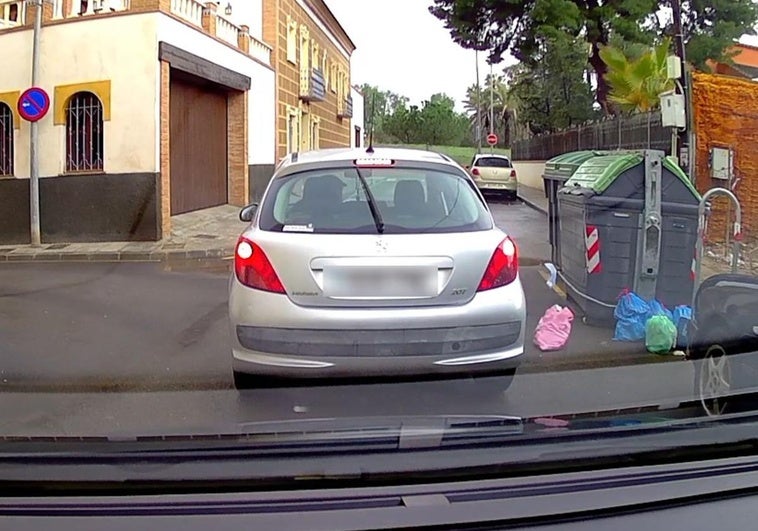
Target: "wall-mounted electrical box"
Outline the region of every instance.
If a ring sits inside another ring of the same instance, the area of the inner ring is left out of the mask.
[[[724,180],[731,180],[733,173],[733,152],[731,149],[719,147],[712,147],[710,151],[710,160],[711,174],[713,179]]]

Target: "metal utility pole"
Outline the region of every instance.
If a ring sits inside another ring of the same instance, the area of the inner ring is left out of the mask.
[[[494,86],[493,65],[494,64],[490,63],[490,76],[489,80],[490,88],[490,129],[489,133],[495,133],[494,122]],[[494,146],[490,146],[491,154],[494,153]]]
[[[39,123],[35,121],[30,123],[30,212],[31,246],[41,246],[39,182],[39,152],[38,148],[39,136]],[[32,66],[31,86],[36,87],[39,77],[40,37],[44,0],[31,0],[30,5],[36,5],[33,33]]]
[[[683,33],[682,28],[682,17],[680,0],[671,0],[675,46],[676,50],[676,54],[681,63],[682,71],[682,80],[681,85],[683,94],[685,98],[685,105],[687,117],[687,124],[691,124],[691,109],[687,104],[690,100],[690,88],[688,84],[688,76]],[[677,153],[671,153],[681,163],[681,156],[682,152],[687,152],[687,163],[685,168],[690,176],[692,175],[692,162],[694,154],[690,152],[690,144],[689,139],[690,127],[686,126],[683,131],[678,132]]]
[[[477,131],[476,135],[477,139],[477,153],[481,153],[482,143],[482,132],[481,109],[481,95],[480,80],[479,71],[478,50],[475,50],[476,68],[476,84],[477,96],[476,100],[477,112]]]

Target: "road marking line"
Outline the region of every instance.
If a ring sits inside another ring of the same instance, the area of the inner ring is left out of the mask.
[[[564,289],[560,287],[557,282],[552,288],[552,289],[557,295],[563,299],[567,299],[567,295]],[[539,272],[540,276],[547,282],[549,278],[547,271],[540,269]]]

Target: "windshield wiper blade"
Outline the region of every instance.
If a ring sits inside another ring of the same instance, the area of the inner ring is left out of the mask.
[[[358,168],[354,168],[366,194],[368,205],[375,223],[378,234],[384,234],[384,222],[373,195],[364,176]]]

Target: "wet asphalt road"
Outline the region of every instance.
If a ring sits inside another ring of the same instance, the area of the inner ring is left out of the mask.
[[[208,263],[190,262],[170,265],[153,263],[91,263],[1,264],[0,269],[0,385],[9,390],[33,386],[40,388],[104,389],[146,389],[227,388],[231,386],[229,327],[226,304],[229,260]],[[521,277],[527,295],[529,336],[526,356],[520,372],[529,373],[664,361],[668,359],[640,352],[640,348],[611,342],[612,330],[585,326],[577,318],[568,346],[561,352],[541,353],[531,342],[531,335],[544,311],[553,304],[566,304],[558,294],[546,287],[541,264],[549,252],[544,216],[521,203],[492,203],[496,221],[518,242],[522,262]]]
[[[613,410],[646,404],[665,408],[692,399],[693,373],[691,363],[652,355],[610,342],[612,330],[587,327],[577,320],[568,347],[561,352],[541,353],[528,340],[526,357],[507,393],[503,393],[500,379],[397,383],[250,390],[238,394],[232,387],[226,303],[230,261],[204,263],[94,263],[0,264],[0,409],[0,434],[180,433],[235,430],[254,422],[328,416],[495,414],[533,416],[561,412],[579,412],[601,409]],[[529,336],[545,309],[565,302],[546,286],[539,266],[549,253],[544,216],[519,203],[493,203],[496,220],[518,243],[522,262],[521,277],[527,295]]]

